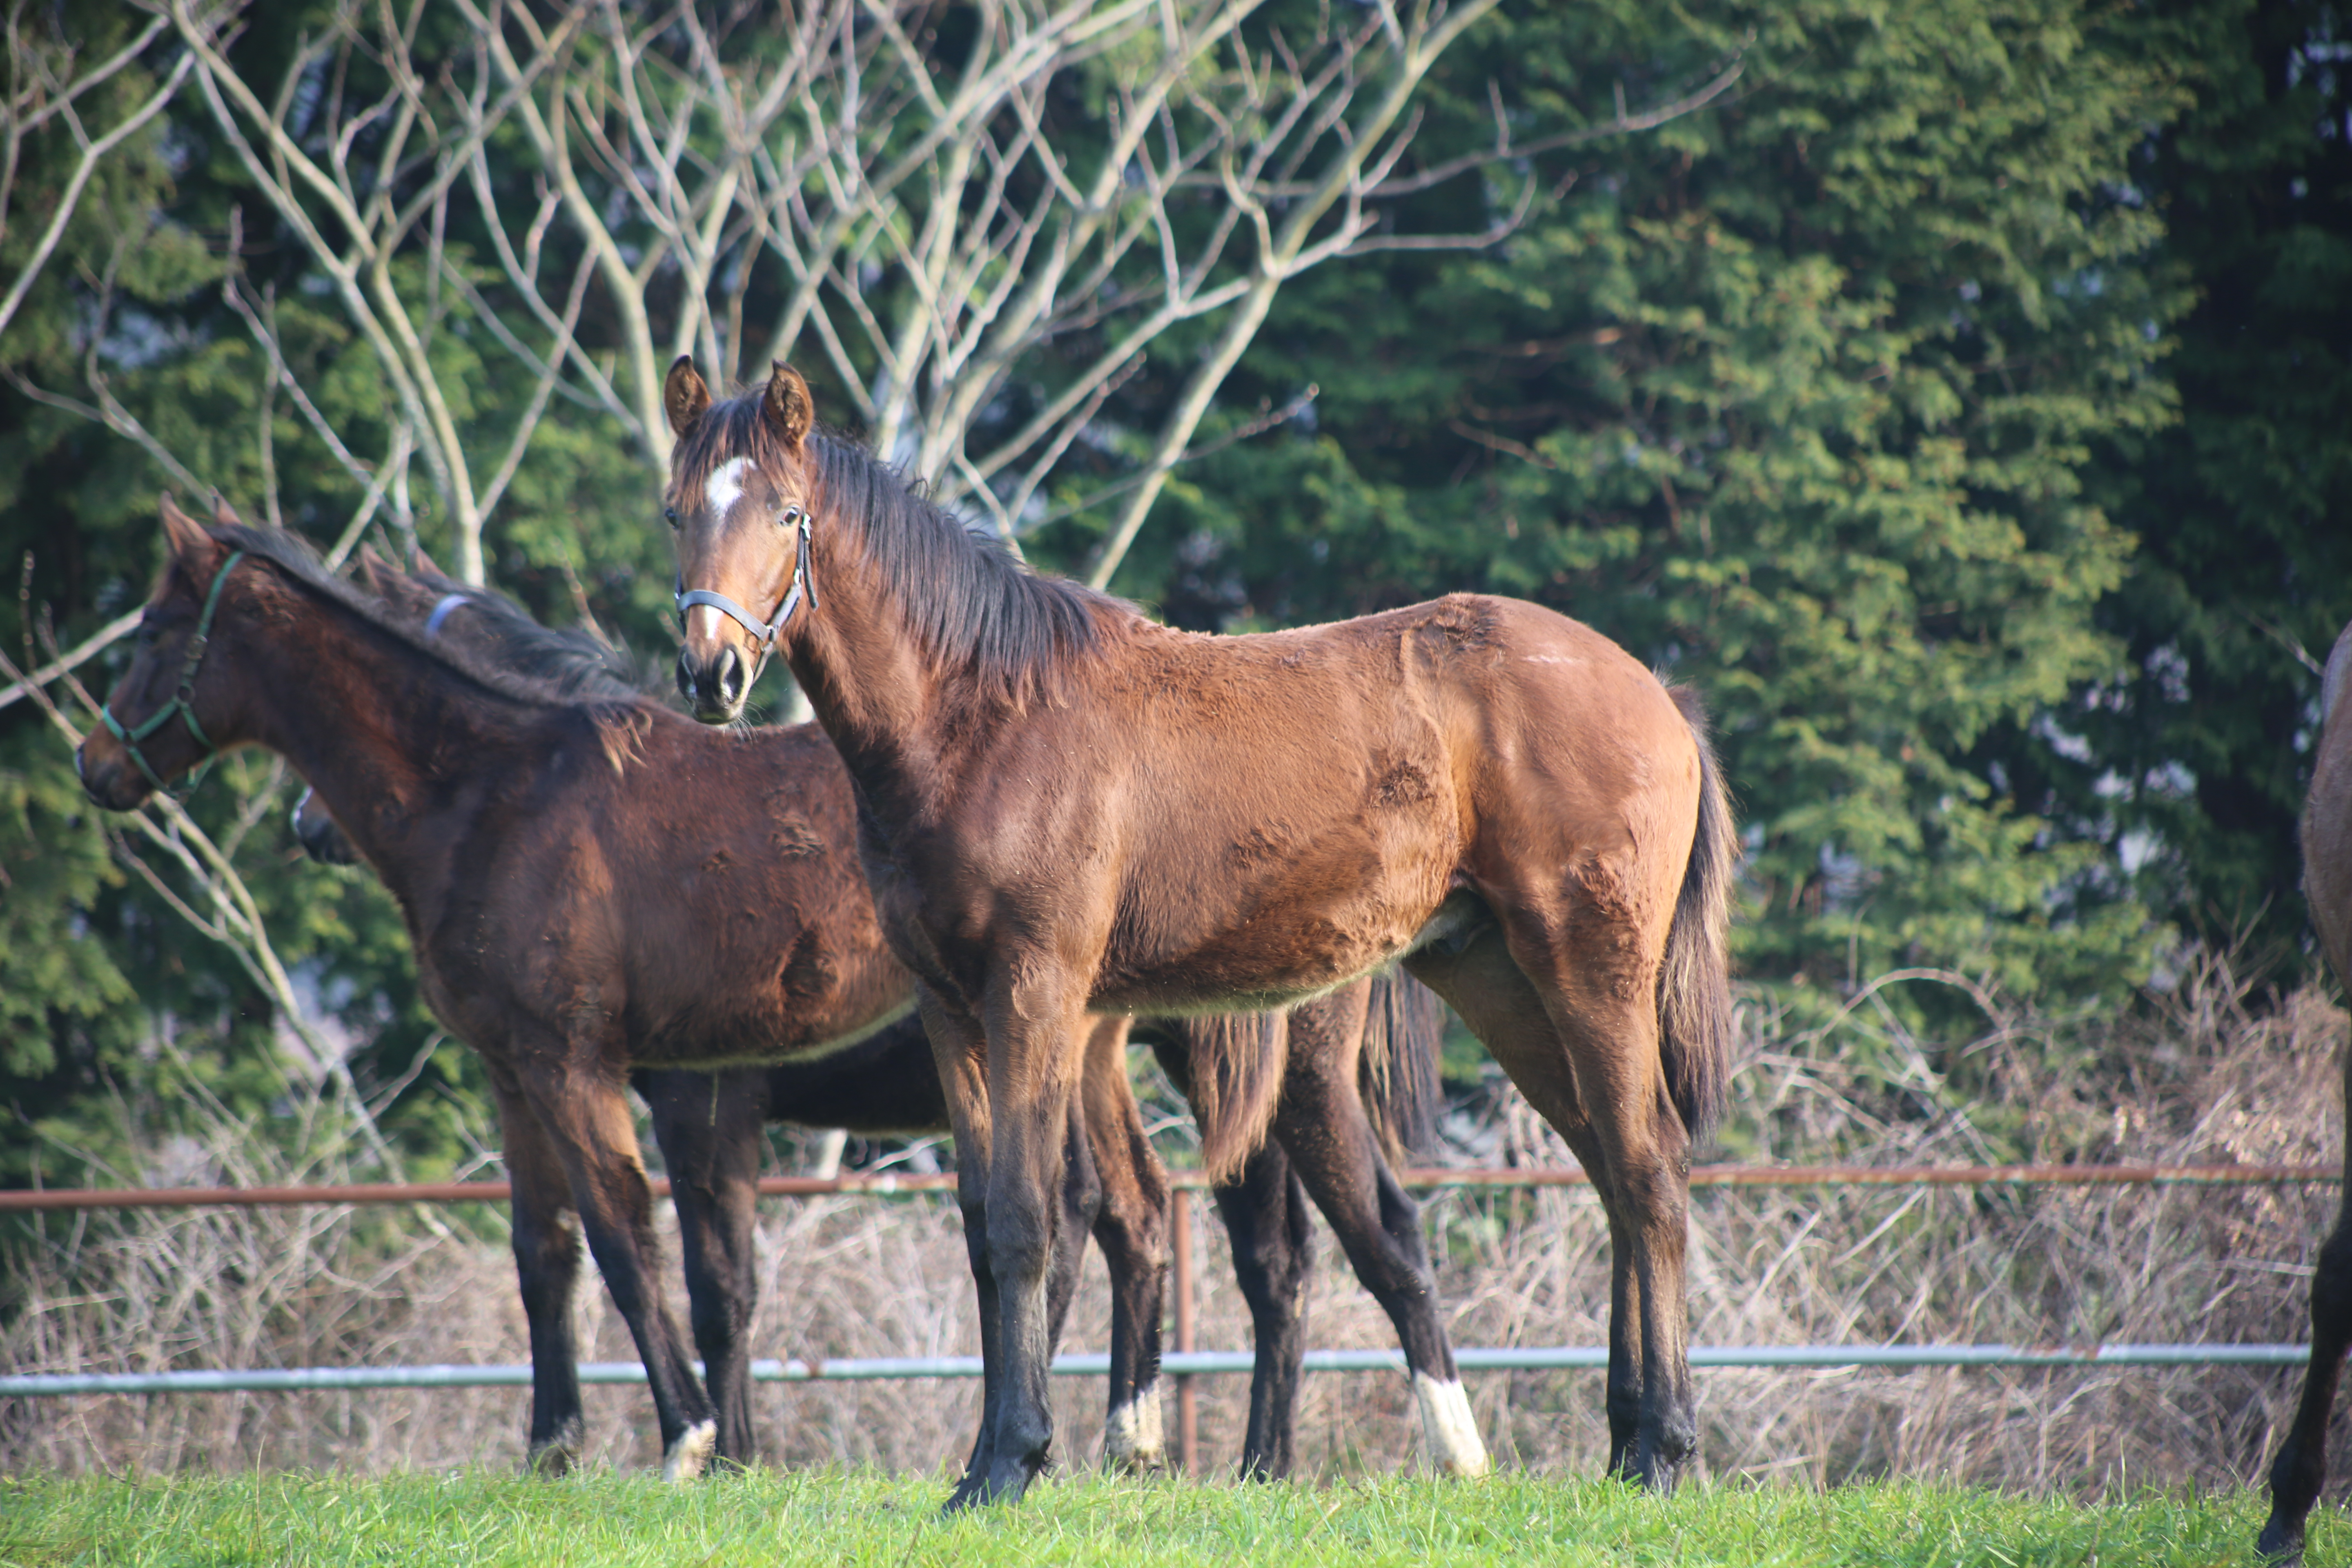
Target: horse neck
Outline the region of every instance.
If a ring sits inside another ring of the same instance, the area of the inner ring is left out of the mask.
[[[413,646],[304,585],[291,584],[283,591],[306,597],[310,608],[299,615],[249,616],[250,631],[220,649],[236,662],[246,699],[242,721],[227,739],[249,741],[284,755],[310,784],[361,854],[404,901],[417,889],[420,868],[408,847],[418,834],[432,776],[451,757],[472,759],[502,753],[497,711],[512,701],[485,692]]]
[[[817,608],[803,607],[780,637],[780,650],[818,720],[868,800],[879,805],[911,802],[937,776],[940,718],[959,700],[952,682],[935,670],[898,606],[884,590],[880,574],[866,552],[861,528],[839,524],[815,547],[815,570],[820,579]]]

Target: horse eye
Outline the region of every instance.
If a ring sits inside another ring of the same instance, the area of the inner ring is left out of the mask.
[[[677,513],[675,508],[665,508],[664,515],[665,519],[673,529],[677,528],[678,521]]]

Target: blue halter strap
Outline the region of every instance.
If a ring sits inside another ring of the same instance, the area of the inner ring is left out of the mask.
[[[188,731],[204,750],[204,758],[191,777],[191,787],[199,783],[218,751],[199,725],[193,705],[193,684],[207,648],[209,635],[228,575],[247,552],[236,550],[226,559],[210,585],[195,632],[190,641],[173,700],[137,727],[127,731],[107,705],[101,707],[100,716],[107,729],[121,742],[147,779],[159,790],[167,788],[163,779],[144,756],[138,743],[152,737],[175,716],[183,720]]]

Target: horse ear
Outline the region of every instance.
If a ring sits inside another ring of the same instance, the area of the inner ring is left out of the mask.
[[[809,388],[802,376],[783,362],[773,362],[770,379],[763,398],[763,416],[788,448],[797,452],[814,423],[814,408]]]
[[[663,391],[664,408],[674,435],[683,437],[694,426],[712,401],[708,387],[695,369],[690,356],[682,355],[673,363],[666,377]]]
[[[454,581],[419,545],[414,551],[414,564],[411,574],[419,577],[429,577],[444,581]]]
[[[215,490],[213,495],[213,521],[215,527],[241,526],[242,521],[220,491]]]
[[[175,558],[200,567],[207,565],[220,552],[219,547],[202,525],[183,512],[168,491],[161,497],[161,516],[167,541]]]

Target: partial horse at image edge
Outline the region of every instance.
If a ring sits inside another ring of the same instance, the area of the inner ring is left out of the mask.
[[[2270,1470],[2272,1510],[2260,1537],[2259,1550],[2275,1563],[2300,1562],[2306,1518],[2325,1485],[2327,1431],[2343,1361],[2352,1343],[2352,1142],[2347,1142],[2344,1198],[2336,1223],[2322,1247],[2312,1278],[2310,1359],[2295,1417]],[[2301,827],[2306,900],[2324,954],[2344,987],[2352,991],[2352,624],[2337,638],[2323,674],[2322,728]],[[2352,1051],[2344,1060],[2346,1104],[2352,1104]]]

